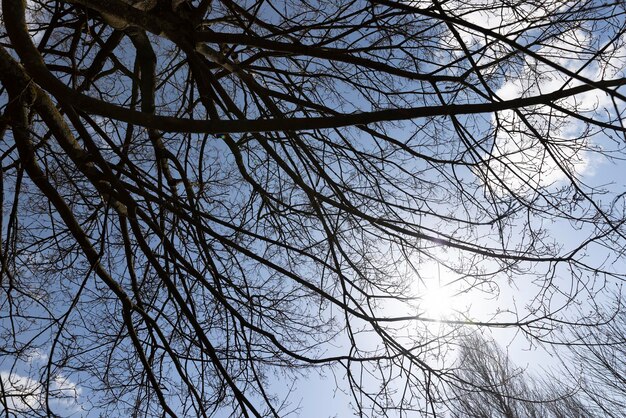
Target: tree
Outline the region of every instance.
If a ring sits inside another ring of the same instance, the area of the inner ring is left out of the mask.
[[[585,403],[592,406],[604,416],[613,417],[620,417],[626,409],[626,345],[626,312],[619,302],[617,305],[603,308],[599,313],[604,322],[601,326],[577,329],[575,333],[574,343],[567,344],[569,356],[562,358],[563,375],[570,376],[570,381],[576,382],[580,387]],[[616,292],[615,299],[621,301],[621,294]]]
[[[523,369],[514,365],[507,353],[503,352],[495,341],[487,339],[483,336],[469,333],[460,338],[460,352],[457,361],[458,365],[455,373],[459,378],[460,384],[456,383],[451,387],[451,397],[449,403],[452,416],[465,417],[502,417],[506,418],[529,417],[590,417],[601,416],[585,403],[576,391],[567,392],[562,388],[536,378]]]
[[[355,413],[366,416],[436,414],[444,399],[443,384],[456,379],[444,354],[460,326],[515,328],[531,339],[546,339],[553,328],[577,326],[576,303],[590,295],[602,301],[604,284],[624,277],[619,267],[624,248],[624,184],[585,177],[590,160],[616,164],[623,158],[624,8],[622,2],[370,1],[344,2],[318,1],[2,0],[2,43],[0,49],[2,199],[0,407],[5,414],[58,415],[74,407],[96,414],[144,416],[284,416],[296,406],[281,386],[312,370],[344,380]],[[495,315],[467,310],[441,320],[424,311],[422,284],[432,279],[425,266],[436,263],[458,294],[480,291],[492,296]],[[518,310],[497,296],[510,285],[525,302]]]

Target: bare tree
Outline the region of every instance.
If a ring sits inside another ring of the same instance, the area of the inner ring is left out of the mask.
[[[104,415],[161,416],[281,416],[298,410],[286,387],[311,370],[337,378],[359,416],[435,415],[442,406],[444,384],[459,379],[449,372],[445,351],[461,326],[515,328],[530,338],[545,339],[554,328],[580,324],[575,303],[590,296],[601,299],[605,282],[624,279],[623,270],[612,268],[624,253],[624,185],[584,178],[590,160],[616,164],[623,158],[624,8],[622,2],[563,1],[330,1],[2,0],[0,158],[1,241],[0,250],[0,409],[5,415],[54,416],[84,411]],[[457,294],[479,291],[492,296],[493,312],[466,311],[442,320],[426,312],[421,286],[431,275],[424,266],[435,263],[449,276]],[[520,308],[497,307],[499,291],[509,289],[525,299]]]
[[[532,417],[543,418],[590,417],[599,416],[591,406],[586,406],[583,400],[576,391],[568,391],[566,386],[552,384],[548,381],[537,378],[526,370],[513,364],[508,354],[504,352],[496,342],[476,333],[467,333],[459,341],[460,347],[455,374],[460,378],[451,385],[451,396],[448,403],[452,416],[465,417],[494,417],[513,418]]]
[[[574,383],[580,390],[586,403],[592,406],[604,416],[613,417],[621,417],[626,409],[626,313],[621,302],[613,306],[609,305],[604,307],[599,314],[604,323],[595,327],[587,327],[579,328],[574,331],[574,337],[566,336],[568,355],[561,358],[562,362],[563,374],[570,377],[562,380]],[[616,292],[614,296],[617,301],[621,300],[621,294]]]

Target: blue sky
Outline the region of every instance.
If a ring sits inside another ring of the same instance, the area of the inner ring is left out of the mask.
[[[601,233],[592,223],[594,212],[584,213],[590,207],[580,194],[565,189],[569,180],[560,168],[565,168],[582,185],[580,190],[607,189],[607,194],[589,194],[593,201],[616,217],[623,216],[624,164],[621,160],[609,161],[604,155],[623,153],[622,137],[611,138],[597,127],[588,132],[583,123],[556,111],[549,113],[547,107],[536,106],[525,125],[519,114],[509,110],[493,115],[459,117],[458,121],[479,139],[484,139],[474,150],[475,156],[489,162],[473,168],[431,164],[402,151],[391,154],[399,163],[381,170],[387,177],[380,179],[391,200],[452,217],[458,216],[466,220],[483,215],[491,205],[503,211],[508,205],[517,210],[499,232],[494,224],[455,229],[459,223],[398,209],[396,215],[404,221],[412,221],[435,237],[446,235],[460,239],[469,238],[479,246],[497,246],[500,231],[510,248],[527,245],[529,236],[537,239],[546,251],[562,246],[562,253],[574,248],[585,238]],[[381,240],[371,248],[371,255],[389,258],[371,261],[405,280],[406,296],[417,296],[416,301],[398,306],[384,303],[375,311],[391,315],[418,314],[430,318],[507,321],[528,315],[532,318],[550,312],[559,317],[573,318],[588,309],[589,296],[608,286],[594,297],[597,303],[609,302],[608,290],[615,288],[625,270],[619,241],[602,237],[579,252],[580,260],[590,264],[591,268],[527,261],[502,274],[496,272],[505,263],[480,258],[468,267],[469,253],[443,247],[434,239],[427,243],[416,240],[406,254],[401,254],[399,247]],[[550,57],[558,67],[525,56],[519,64],[509,66],[492,86],[497,96],[504,100],[541,94],[577,85],[582,81],[570,81],[563,69],[590,79],[622,77],[626,61],[626,51],[620,38],[613,50],[606,49],[606,56],[587,64],[588,50],[570,47],[575,43],[593,49],[606,43],[612,34],[583,28],[531,49],[537,54]],[[301,405],[301,416],[345,416],[348,412],[345,396],[335,386],[338,382],[347,390],[343,369],[336,368],[336,377],[327,372],[320,378],[315,372],[296,381],[291,406]],[[455,155],[463,146],[449,119],[435,118],[385,126],[386,132],[403,143],[436,157]],[[536,348],[514,328],[505,330],[495,329],[489,331],[501,345],[508,347],[514,362],[537,372],[556,363],[544,349]],[[613,105],[606,94],[593,91],[562,100],[559,104],[603,121],[620,119],[624,104]],[[27,377],[45,364],[46,353],[37,351],[29,354],[12,370],[0,361],[0,375],[15,381],[15,391],[37,385]],[[60,390],[78,394],[77,402],[63,401],[52,405],[66,411],[98,397],[80,383],[81,373],[70,377],[60,374],[55,381]],[[508,26],[495,31],[506,33],[524,28],[524,20],[508,25],[513,15],[482,12],[463,16],[471,23],[494,27],[503,23]],[[481,50],[478,64],[487,64],[508,49],[496,50],[496,45],[485,46],[486,39],[475,31],[461,31],[461,40],[473,50]],[[404,341],[446,331],[442,324],[406,321],[405,327],[389,328]],[[354,129],[344,131],[360,150],[375,155],[394,149],[390,144]],[[333,93],[346,110],[370,108],[364,97],[343,84]],[[340,163],[326,162],[331,179],[345,181],[349,178],[367,191],[368,183],[355,166],[347,170],[352,177],[338,170]],[[248,185],[222,194],[222,203],[235,211],[240,197],[252,192]],[[547,154],[541,142],[530,133],[531,127],[552,141],[551,151],[561,155],[561,167]],[[224,144],[214,145],[215,162],[233,166]],[[346,351],[344,335],[331,339],[326,352]],[[559,209],[585,218],[583,222],[573,222],[550,215]],[[279,395],[285,391],[284,380],[278,375],[269,375],[270,385]],[[436,263],[435,259],[470,270],[470,276],[464,276]],[[435,58],[445,61],[462,57],[459,50],[444,50]],[[482,272],[492,281],[469,292],[453,296],[478,282]],[[381,338],[365,335],[358,341],[366,348],[376,347]],[[451,364],[455,357],[452,347],[440,347],[448,357],[432,361]],[[464,198],[450,199],[457,184],[465,184],[467,193]],[[548,11],[523,7],[529,17],[541,19]],[[409,102],[420,95],[419,85],[411,85],[412,90],[401,99]],[[546,212],[524,214],[524,204],[546,207]],[[450,32],[438,40],[443,47],[458,42]],[[577,289],[576,303],[563,311],[562,306]],[[595,265],[619,276],[593,275]],[[373,242],[378,229],[372,226],[363,234]],[[402,176],[408,173],[415,179],[423,175],[423,183],[413,184]],[[447,69],[451,74],[468,67],[468,61],[460,59],[458,69]],[[124,82],[117,80],[115,86],[122,94],[129,88]],[[248,166],[263,165],[257,161],[250,148]],[[378,205],[370,204],[371,213],[387,215]],[[478,98],[472,93],[455,98],[461,102]],[[521,40],[532,42],[537,34],[530,30]],[[319,280],[307,266],[296,266],[311,275],[311,281]],[[357,237],[346,232],[344,245]],[[108,128],[105,118],[95,118],[104,128]],[[434,357],[434,352],[424,349],[424,358]],[[436,297],[442,298],[436,303],[419,301]],[[450,2],[446,6],[451,13],[458,4]],[[319,230],[311,233],[312,238],[323,238]],[[266,272],[262,270],[255,279],[262,281]],[[541,188],[547,198],[535,192],[535,188]],[[551,282],[545,279],[555,267]],[[314,145],[317,139],[303,136]],[[321,181],[319,176],[312,176],[309,180]],[[314,309],[304,305],[302,312]],[[38,403],[36,387],[33,402]],[[132,55],[121,56],[131,62]],[[36,42],[40,33],[32,33]],[[355,328],[364,327],[355,320]],[[443,134],[436,134],[443,125]]]

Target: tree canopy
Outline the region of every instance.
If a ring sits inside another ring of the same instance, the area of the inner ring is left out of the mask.
[[[622,1],[496,1],[120,0],[1,0],[0,53],[0,410],[7,416],[281,416],[301,413],[290,389],[312,372],[329,377],[350,399],[354,413],[363,416],[435,416],[447,409],[448,387],[467,388],[468,380],[455,373],[454,341],[468,329],[511,329],[532,344],[599,346],[586,330],[608,329],[623,308],[602,309],[621,297],[618,286],[624,279],[626,205],[623,175],[625,153],[626,9]],[[428,290],[435,286],[448,292],[453,309],[442,315],[427,306],[445,303]]]

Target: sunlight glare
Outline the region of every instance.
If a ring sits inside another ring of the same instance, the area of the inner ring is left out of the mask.
[[[453,313],[452,304],[452,297],[449,291],[444,287],[436,287],[427,291],[422,298],[420,307],[426,317],[438,320],[444,319]]]

